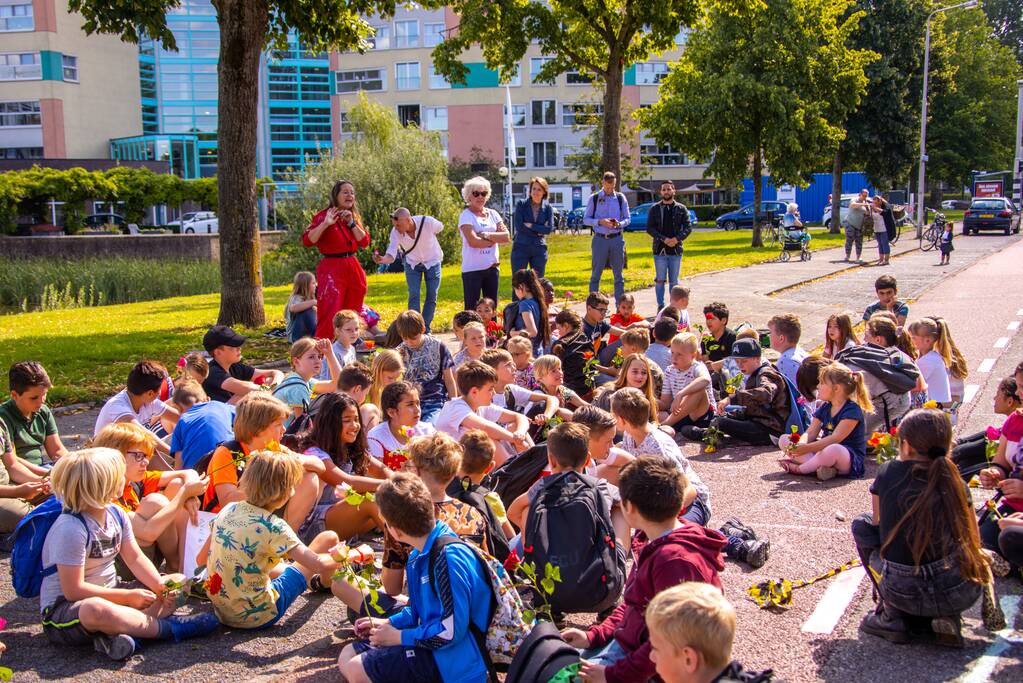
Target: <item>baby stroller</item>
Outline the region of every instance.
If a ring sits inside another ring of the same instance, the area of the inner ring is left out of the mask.
[[[808,247],[811,237],[805,229],[800,227],[783,227],[782,250],[779,256],[779,261],[784,262],[789,261],[791,257],[790,252],[794,252],[799,251],[800,261],[809,261],[812,257],[812,253]]]

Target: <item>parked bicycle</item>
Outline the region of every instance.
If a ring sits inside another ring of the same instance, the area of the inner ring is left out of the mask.
[[[947,219],[943,213],[935,211],[933,222],[924,231],[921,238],[921,250],[928,251],[935,249],[938,245],[939,241],[947,226]]]

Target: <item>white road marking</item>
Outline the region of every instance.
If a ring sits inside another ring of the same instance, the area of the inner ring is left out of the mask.
[[[818,604],[814,611],[803,624],[801,629],[803,633],[828,634],[833,631],[855,595],[861,582],[865,575],[863,567],[856,567],[838,575],[832,582]]]
[[[771,524],[772,523],[757,523],[757,528],[765,528],[782,529],[806,531],[817,531],[836,532],[848,535],[849,531],[848,523],[841,527],[830,527],[803,525]]]
[[[973,661],[969,666],[967,672],[959,679],[961,683],[982,683],[989,680],[1003,654],[1019,641],[1011,636],[1016,632],[1014,628],[1015,621],[1019,611],[1021,595],[1002,596],[1000,603],[1006,619],[1007,627],[995,633],[996,638],[987,648],[982,656]]]
[[[980,386],[976,384],[965,385],[963,403],[967,404],[971,403],[976,396],[979,390]]]
[[[994,344],[994,348],[998,348],[998,349],[1006,347],[1009,341],[1009,337],[1000,337]]]
[[[1023,309],[1019,309],[1016,315],[1019,316],[1023,316]]]
[[[980,363],[978,368],[978,372],[983,373],[987,373],[991,371],[996,361],[995,359],[987,358]]]
[[[1013,321],[1008,324],[1006,329],[1010,331],[1015,331],[1019,329],[1020,325],[1020,321]]]

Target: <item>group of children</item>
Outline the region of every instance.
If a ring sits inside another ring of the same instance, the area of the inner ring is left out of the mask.
[[[462,346],[453,354],[413,309],[399,314],[387,331],[391,348],[376,348],[365,365],[359,315],[347,310],[335,315],[335,341],[299,337],[290,348],[291,372],[257,369],[241,361],[245,336],[216,325],[203,338],[204,351],[183,356],[174,382],[161,364],[142,360],[129,371],[125,388],[102,406],[90,448],[69,453],[44,402],[51,382],[38,362],[19,362],[10,369],[11,399],[0,406],[0,439],[7,481],[0,483],[0,522],[7,533],[54,494],[62,506],[42,546],[43,583],[39,595],[45,634],[56,643],[89,643],[115,659],[126,658],[143,638],[186,638],[210,633],[221,624],[240,629],[270,629],[306,589],[332,593],[348,607],[358,639],[340,654],[339,669],[347,681],[485,680],[490,660],[479,636],[495,625],[492,605],[520,584],[519,564],[557,567],[561,578],[545,596],[526,590],[528,600],[545,603],[556,620],[567,613],[600,613],[590,629],[564,628],[562,638],[582,652],[581,679],[617,681],[704,681],[739,670],[728,663],[736,617],[720,590],[725,556],[759,568],[769,559],[770,543],[735,517],[711,530],[711,493],[680,447],[691,440],[711,454],[721,439],[780,448],[780,467],[794,475],[863,477],[871,415],[881,408],[901,437],[899,459],[882,466],[872,487],[874,513],[855,522],[853,535],[865,563],[918,567],[959,558],[931,580],[884,572],[875,577],[882,605],[862,629],[900,642],[929,626],[939,640],[960,642],[958,615],[975,600],[987,576],[980,544],[1019,567],[1023,529],[1022,364],[1006,403],[997,456],[978,476],[1005,494],[1001,515],[977,530],[951,457],[952,421],[967,369],[943,319],[924,318],[911,322],[890,275],[877,280],[878,302],[867,308],[864,345],[847,314],[830,318],[821,355],[802,350],[799,317],[777,314],[764,332],[731,327],[725,303],[705,305],[701,324],[690,321],[687,288],[673,287],[669,305],[646,320],[626,294],[608,321],[609,297],[597,291],[586,296],[584,315],[551,305],[546,287],[531,270],[514,277],[516,300],[500,319],[493,300],[456,315],[453,327]],[[381,544],[379,589],[369,589],[345,569],[368,560],[349,547],[368,537]],[[958,593],[922,612],[898,597],[901,589],[925,593],[936,582],[960,580]],[[210,601],[214,611],[175,617],[176,593],[189,587]],[[196,558],[184,558],[185,536],[196,531],[201,512],[213,517],[208,540]],[[895,365],[915,380],[903,406],[886,398],[890,376]],[[874,366],[853,352],[874,346],[898,361]],[[206,568],[201,588],[178,573],[191,564]],[[530,629],[521,616],[500,623],[511,634]],[[118,578],[141,582],[144,588],[120,589]],[[767,361],[761,338],[778,356]]]

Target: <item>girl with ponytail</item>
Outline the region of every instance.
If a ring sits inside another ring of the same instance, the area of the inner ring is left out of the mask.
[[[521,269],[513,274],[512,282],[513,292],[518,300],[518,313],[512,327],[511,334],[524,336],[530,339],[533,345],[533,357],[541,356],[550,343],[550,324],[545,295],[535,270]]]
[[[968,373],[968,367],[964,358],[952,338],[946,321],[939,317],[927,317],[913,322],[908,328],[914,346],[918,353],[917,363],[927,387],[927,392],[914,394],[914,403],[920,405],[927,400],[932,400],[946,406],[956,400],[961,400],[963,392],[963,383]]]
[[[820,480],[831,479],[837,474],[855,478],[863,477],[866,452],[865,413],[873,412],[873,406],[862,373],[855,372],[841,363],[833,363],[821,368],[817,392],[821,404],[815,413],[806,434],[794,444],[791,435],[782,435],[778,443],[786,457],[779,461],[783,469],[792,474],[816,474]]]
[[[899,425],[900,445],[899,457],[882,465],[872,486],[873,512],[854,519],[852,530],[859,554],[881,596],[877,611],[864,617],[860,629],[896,643],[909,641],[906,619],[914,617],[930,619],[930,627],[939,643],[962,646],[961,613],[973,605],[981,594],[983,584],[989,581],[990,573],[982,552],[975,516],[965,487],[949,455],[953,429],[947,414],[936,409],[912,410]]]

